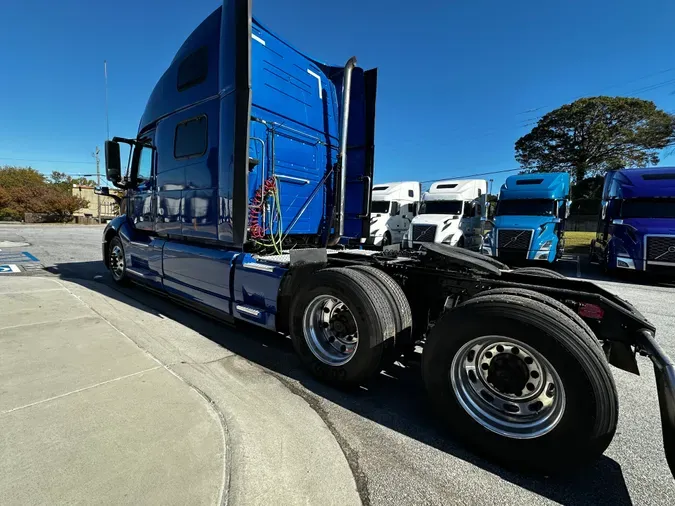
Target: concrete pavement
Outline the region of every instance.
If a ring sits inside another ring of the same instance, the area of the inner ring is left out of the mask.
[[[341,504],[360,504],[360,498],[347,460],[328,427],[311,407],[270,374],[193,331],[102,284],[82,281],[74,283],[54,278],[9,276],[0,279],[0,488],[2,504]]]

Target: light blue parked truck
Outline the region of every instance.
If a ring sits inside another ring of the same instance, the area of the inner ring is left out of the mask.
[[[501,187],[494,218],[492,231],[486,235],[483,252],[488,255],[493,256],[510,265],[530,261],[553,263],[563,255],[565,226],[570,206],[570,174],[564,173],[544,173],[510,176]]]

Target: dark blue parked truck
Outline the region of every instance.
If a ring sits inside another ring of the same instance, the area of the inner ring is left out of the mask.
[[[610,171],[606,174],[603,189],[601,209],[598,219],[598,226],[596,238],[591,244],[591,261],[597,262],[607,271],[612,272],[616,270],[641,271],[663,276],[675,277],[675,168],[651,168]]]
[[[494,218],[493,228],[486,237],[482,251],[509,264],[527,261],[538,261],[552,263],[561,257],[564,251],[564,231],[569,208],[570,178],[568,173],[542,173],[510,176],[501,187]]]
[[[341,246],[368,236],[374,153],[376,70],[361,70],[353,57],[343,66],[326,65],[296,50],[251,17],[251,4],[245,0],[227,0],[189,36],[152,92],[135,138],[116,138],[106,143],[107,178],[126,193],[120,204],[124,214],[107,225],[103,236],[102,253],[116,283],[140,283],[223,321],[243,320],[289,336],[304,365],[317,377],[339,387],[359,386],[422,343],[421,367],[427,392],[440,417],[468,444],[506,465],[543,472],[572,467],[601,454],[612,440],[617,424],[617,392],[608,364],[637,372],[636,351],[648,355],[654,363],[662,414],[665,449],[671,466],[675,461],[675,369],[654,338],[655,328],[634,307],[590,282],[532,275],[531,270],[516,270],[478,253],[433,243],[414,251],[367,251]],[[123,172],[119,145],[131,146],[130,161]]]

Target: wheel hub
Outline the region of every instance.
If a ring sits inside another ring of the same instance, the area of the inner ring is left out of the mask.
[[[520,439],[534,438],[547,433],[557,425],[564,413],[566,398],[563,386],[559,376],[549,361],[532,347],[514,339],[501,336],[482,336],[469,341],[460,349],[453,359],[449,373],[451,385],[459,403],[472,418],[488,430],[507,436]]]
[[[125,264],[124,254],[122,249],[118,245],[114,245],[111,252],[110,257],[110,268],[113,274],[116,279],[121,279],[124,274]]]
[[[487,372],[487,381],[491,385],[498,391],[504,394],[511,395],[520,395],[525,388],[529,378],[529,372],[527,367],[523,360],[518,357],[511,354],[503,353],[499,353],[491,362]]]
[[[343,365],[350,361],[354,355],[358,346],[358,329],[353,315],[345,303],[338,298],[326,295],[322,295],[315,298],[308,306],[303,315],[303,331],[306,342],[311,352],[321,361],[332,366],[338,366]]]

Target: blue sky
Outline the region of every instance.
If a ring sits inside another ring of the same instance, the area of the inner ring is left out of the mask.
[[[675,111],[675,61],[672,50],[672,21],[675,17],[675,1],[644,0],[639,3],[622,0],[518,0],[513,2],[476,0],[397,2],[393,0],[345,0],[329,3],[306,0],[254,0],[254,15],[289,42],[318,59],[340,65],[355,54],[363,67],[379,67],[376,137],[376,181],[416,179],[428,180],[514,168],[513,143],[531,128],[538,115],[581,96],[599,94],[629,95],[650,99],[665,111]],[[184,39],[220,2],[216,0],[189,2],[174,0],[119,0],[115,2],[24,0],[3,3],[0,25],[0,164],[30,165],[42,171],[60,170],[72,173],[92,173],[95,169],[91,152],[106,139],[103,60],[108,60],[111,135],[133,136],[150,91]],[[508,173],[491,176],[498,185]],[[672,155],[660,164],[675,165]]]

